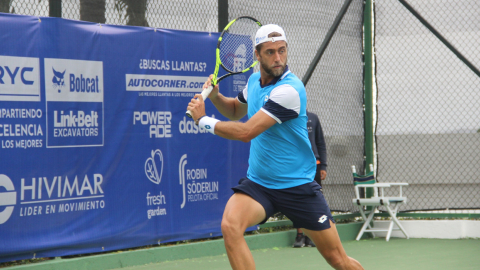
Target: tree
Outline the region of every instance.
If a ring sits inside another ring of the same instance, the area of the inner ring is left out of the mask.
[[[127,20],[127,25],[138,26],[149,26],[147,20],[146,21],[147,0],[116,0],[115,7],[119,12],[126,9],[126,13],[125,17]]]
[[[104,24],[106,21],[105,13],[106,11],[106,0],[80,0],[80,20]]]
[[[12,0],[0,0],[0,12],[6,13],[10,13],[10,8]],[[14,10],[12,10],[12,13],[14,13]]]
[[[63,0],[48,0],[50,9],[49,16],[57,17],[61,17],[61,1]],[[15,14],[15,7],[12,7],[12,1],[14,0],[0,0],[0,12],[9,13]],[[52,7],[57,7],[52,14]],[[38,4],[43,1],[44,0],[38,0]],[[21,5],[21,3],[17,3],[16,5]]]

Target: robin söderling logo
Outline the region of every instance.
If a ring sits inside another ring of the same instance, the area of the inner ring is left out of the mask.
[[[192,203],[200,203],[208,201],[218,200],[219,198],[218,194],[219,190],[219,181],[209,181],[207,175],[207,168],[198,168],[186,167],[187,163],[187,154],[184,154],[181,158],[179,162],[179,183],[182,187],[183,200],[180,206],[181,209],[183,209],[187,202]]]

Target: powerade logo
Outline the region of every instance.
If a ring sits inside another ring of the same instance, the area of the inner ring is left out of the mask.
[[[37,58],[22,57],[0,56],[0,101],[40,101],[40,82],[39,59]]]
[[[104,117],[103,108],[104,95],[103,94],[103,63],[99,61],[91,61],[60,59],[47,59],[45,61],[45,71],[47,111],[47,148],[58,147],[99,146],[103,146],[104,129],[103,124]]]
[[[149,126],[148,130],[149,138],[172,138],[171,127],[172,112],[168,111],[133,111],[133,125]]]

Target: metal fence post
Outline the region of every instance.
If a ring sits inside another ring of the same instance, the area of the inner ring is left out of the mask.
[[[345,0],[345,1],[340,11],[337,15],[334,22],[327,33],[327,34],[320,47],[316,55],[310,64],[303,78],[302,79],[303,84],[306,86],[316,67],[322,56],[329,44],[332,38],[341,22],[349,7],[352,1],[353,0]]]
[[[224,28],[225,28],[229,21],[228,14],[228,0],[218,0],[218,32],[222,32]]]
[[[62,0],[50,0],[49,3],[49,17],[57,17],[61,18],[62,16]]]
[[[369,164],[374,164],[374,124],[373,92],[373,37],[372,16],[373,4],[372,0],[365,0],[364,19],[364,89],[364,122],[365,126],[364,130],[365,134],[365,173],[369,173],[370,169]]]

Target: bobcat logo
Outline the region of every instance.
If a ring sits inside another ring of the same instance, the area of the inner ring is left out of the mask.
[[[52,68],[54,75],[53,80],[52,78],[53,86],[54,88],[58,89],[58,92],[61,92],[61,88],[63,88],[65,84],[64,80],[64,76],[66,71],[65,69],[63,73],[56,71],[52,66]]]

